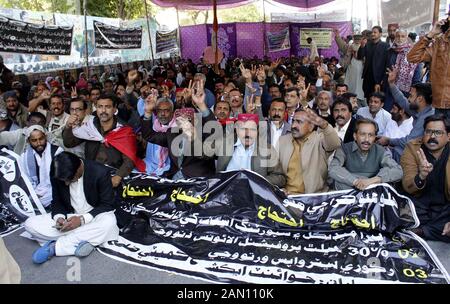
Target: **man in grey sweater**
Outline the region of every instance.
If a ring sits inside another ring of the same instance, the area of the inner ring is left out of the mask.
[[[329,176],[334,182],[334,188],[337,190],[345,190],[355,188],[359,190],[364,190],[373,185],[383,183],[393,183],[401,180],[403,175],[402,167],[394,161],[388,152],[382,147],[375,144],[375,140],[377,132],[377,124],[373,121],[369,119],[361,119],[356,122],[356,126],[354,135],[355,141],[344,145],[336,151],[335,155],[329,167]]]

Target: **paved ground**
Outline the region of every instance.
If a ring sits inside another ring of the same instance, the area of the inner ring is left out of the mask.
[[[103,255],[96,251],[88,257],[81,260],[80,266],[80,281],[69,280],[77,276],[73,273],[74,258],[58,257],[54,258],[49,262],[38,266],[33,264],[31,260],[31,254],[37,247],[37,243],[19,236],[24,230],[20,230],[4,238],[7,247],[20,266],[22,273],[22,283],[36,283],[65,284],[73,283],[96,284],[106,283],[161,284],[203,284],[206,282],[199,280],[190,278],[183,276],[170,274],[165,272],[132,265],[117,261]],[[441,261],[445,268],[450,272],[450,244],[430,242],[430,246]]]

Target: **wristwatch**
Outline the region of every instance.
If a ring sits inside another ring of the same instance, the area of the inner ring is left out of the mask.
[[[83,215],[82,215],[78,218],[80,218],[81,224],[80,226],[83,226],[85,224],[85,220]]]
[[[417,176],[416,174],[415,181],[414,179],[416,185],[418,189],[423,189],[425,186],[425,181],[420,178],[419,173]]]

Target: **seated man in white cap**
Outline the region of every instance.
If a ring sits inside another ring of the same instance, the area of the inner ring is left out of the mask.
[[[50,166],[55,154],[62,152],[63,150],[57,146],[50,144],[47,140],[47,132],[41,125],[32,125],[25,130],[25,135],[26,139],[29,144],[25,151],[21,156],[22,167],[25,171],[24,173],[29,179],[35,191],[43,206],[45,207],[49,206],[52,200],[52,188],[50,180]]]

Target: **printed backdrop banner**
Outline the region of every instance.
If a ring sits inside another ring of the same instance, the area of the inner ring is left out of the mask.
[[[300,43],[301,47],[309,47],[309,44],[307,42],[307,38],[312,38],[316,43],[318,48],[321,49],[327,49],[331,48],[332,44],[332,39],[333,35],[332,33],[332,29],[320,28],[302,28],[300,31]]]
[[[34,24],[12,19],[0,15],[0,51],[5,52],[32,54],[63,55],[70,55],[72,42],[73,27],[68,27]]]
[[[20,228],[22,223],[30,216],[36,215],[45,214],[46,212],[36,195],[28,179],[21,174],[18,160],[19,156],[13,152],[5,149],[0,150],[0,187],[1,191],[0,202],[0,237],[5,236]]]
[[[267,32],[267,43],[269,51],[270,52],[280,51],[287,50],[291,48],[290,44],[289,31],[289,27],[287,27],[281,31],[275,32]]]
[[[142,27],[132,28],[123,28],[111,26],[100,22],[94,21],[95,46],[100,49],[140,49],[142,41]]]
[[[122,192],[122,210],[116,213],[122,221],[127,218],[131,219],[122,232],[119,240],[106,243],[100,248],[101,252],[117,260],[221,283],[432,283],[450,283],[447,272],[425,242],[414,234],[405,230],[419,225],[412,202],[387,185],[379,185],[363,192],[353,191],[289,198],[259,175],[246,171],[223,173],[211,179],[194,179],[176,182],[139,175],[128,181]]]
[[[224,58],[229,58],[236,57],[237,52],[236,47],[236,24],[235,23],[231,24],[220,24],[217,35],[218,39],[218,47],[224,54]],[[207,25],[207,42],[208,46],[211,46],[211,39],[213,31],[212,25]],[[183,40],[183,41],[184,44],[187,41]],[[200,50],[203,50],[206,46],[205,47]],[[198,47],[200,46],[195,46]]]
[[[170,32],[161,32],[157,31],[156,34],[156,53],[158,54],[160,53],[174,51],[172,50],[178,49],[178,30],[174,30]]]

